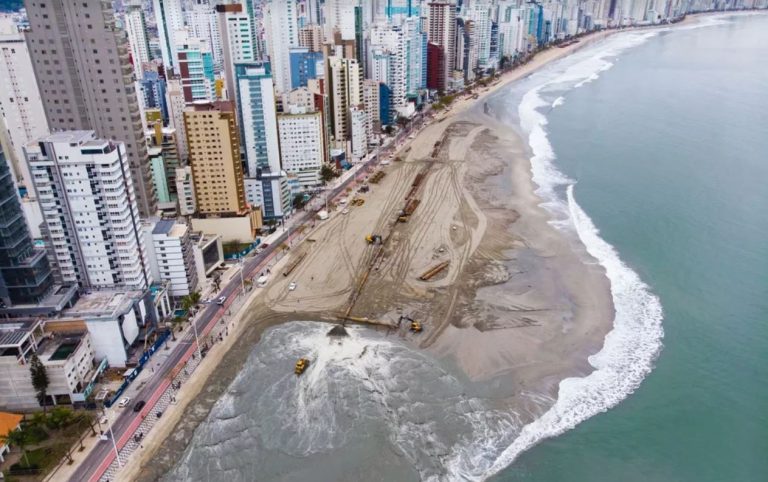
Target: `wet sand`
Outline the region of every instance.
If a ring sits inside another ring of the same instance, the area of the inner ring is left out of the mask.
[[[237,374],[265,329],[291,320],[334,321],[341,313],[395,325],[402,313],[423,322],[424,333],[411,334],[404,325],[393,332],[438,357],[449,359],[471,380],[488,380],[499,375],[514,382],[504,388],[510,398],[529,390],[544,393],[547,401],[522,410],[531,418],[544,411],[554,399],[559,380],[591,371],[585,359],[599,350],[614,318],[608,280],[602,270],[574,237],[549,225],[550,216],[539,204],[531,178],[528,147],[515,132],[481,113],[485,95],[588,43],[586,39],[570,48],[548,50],[481,93],[480,100],[458,99],[444,119],[425,128],[400,154],[404,160],[382,168],[386,174],[379,184],[371,184],[371,192],[359,195],[366,203],[342,215],[338,207],[329,220],[317,224],[309,238],[280,263],[284,264],[303,253],[304,259],[289,277],[276,276],[266,288],[255,290],[249,305],[238,315],[234,335],[212,349],[193,380],[181,389],[179,404],[163,418],[145,440],[144,447],[121,472],[118,480],[157,480],[178,462],[194,431]],[[397,214],[404,206],[406,196],[419,172],[425,175],[415,195],[421,202],[407,223],[397,223]],[[417,279],[425,270],[443,261],[451,262],[446,270],[428,282]],[[380,234],[387,240],[382,248],[370,245],[364,239],[367,234]],[[292,280],[299,284],[295,291],[286,290]],[[607,36],[607,32],[593,35],[592,41]]]

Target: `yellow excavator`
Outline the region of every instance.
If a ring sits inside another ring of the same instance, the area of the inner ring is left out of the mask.
[[[309,359],[304,358],[300,358],[296,363],[295,368],[295,374],[298,376],[302,375],[308,367],[310,363]]]
[[[380,235],[370,234],[365,237],[365,240],[370,244],[381,244],[382,242],[382,238]]]

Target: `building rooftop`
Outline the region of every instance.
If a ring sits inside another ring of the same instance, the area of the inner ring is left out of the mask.
[[[0,436],[4,436],[17,428],[20,423],[23,419],[23,415],[13,413],[5,412],[0,412]]]
[[[119,291],[106,290],[102,291],[96,291],[84,294],[80,298],[72,308],[65,310],[64,315],[70,317],[75,318],[88,317],[86,318],[113,317],[120,312],[127,311],[133,304],[134,300],[141,298],[142,293],[138,291]]]
[[[174,220],[158,220],[151,234],[162,234],[169,235],[173,228],[175,224],[176,224]]]
[[[90,141],[95,140],[95,132],[91,130],[69,130],[65,131],[54,132],[40,139],[39,142],[61,142],[81,144]]]

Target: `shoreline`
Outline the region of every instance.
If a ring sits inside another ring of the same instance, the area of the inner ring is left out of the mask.
[[[116,480],[155,480],[168,470],[148,472],[150,459],[159,466],[170,462],[171,468],[179,457],[172,458],[174,453],[179,454],[187,450],[175,451],[164,447],[166,452],[159,460],[154,455],[167,441],[180,442],[190,439],[199,422],[204,420],[212,406],[237,374],[242,363],[266,329],[289,320],[318,319],[317,314],[329,306],[319,306],[320,310],[298,311],[295,305],[272,311],[260,306],[256,291],[233,318],[236,328],[224,342],[216,345],[208,355],[192,381],[183,386],[179,394],[180,403],[163,418],[144,440],[144,449],[133,456]],[[417,153],[424,155],[431,147],[435,138],[440,138],[447,129],[463,121],[462,117],[474,117],[468,110],[481,105],[490,95],[513,82],[530,75],[544,66],[567,56],[580,49],[626,29],[597,32],[581,38],[579,43],[565,48],[553,47],[536,55],[531,61],[517,69],[503,74],[500,79],[488,87],[474,90],[479,94],[478,99],[462,98],[453,103],[449,112],[423,129],[410,144],[408,156],[404,165],[416,161]],[[455,354],[463,349],[456,344],[457,336],[449,332],[460,329],[444,321],[442,327],[435,330],[421,345],[436,353]],[[514,177],[532,185],[528,144],[517,139],[517,147],[522,149],[518,154]],[[493,128],[482,124],[474,127],[474,137],[458,148],[466,154],[475,144],[476,138],[488,132],[498,133],[499,126]],[[284,290],[278,283],[265,289],[266,295],[259,298],[271,297],[281,303],[278,293]],[[537,372],[534,378],[545,379],[544,384],[554,391],[560,381]],[[538,217],[537,210],[545,211],[539,206],[541,199],[527,200],[533,207],[523,216]],[[481,378],[490,376],[481,368],[475,372],[468,363],[463,368]],[[583,362],[576,372],[591,370],[582,351]],[[253,318],[260,315],[264,317],[258,323],[247,323],[243,317]],[[494,139],[482,139],[486,148],[493,148]],[[472,356],[465,354],[456,356],[469,360]],[[192,413],[184,413],[189,405],[193,405]],[[477,340],[464,347],[477,347]],[[526,165],[520,158],[527,160],[527,172],[523,169]],[[546,217],[538,220],[547,223]],[[586,352],[595,353],[590,347]],[[226,367],[221,365],[226,358]]]

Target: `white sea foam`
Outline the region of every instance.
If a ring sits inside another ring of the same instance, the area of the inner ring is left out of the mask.
[[[561,96],[559,97],[553,101],[552,106],[552,108],[555,108],[564,104],[565,98]]]
[[[600,73],[614,65],[610,58],[652,36],[655,31],[615,36],[590,57],[573,65],[560,75],[543,83],[525,93],[518,108],[522,128],[527,132],[533,155],[531,160],[533,180],[539,186],[537,191],[556,218],[554,225],[574,231],[590,253],[606,270],[616,311],[613,329],[606,337],[602,350],[588,359],[595,370],[584,378],[570,378],[560,382],[557,401],[543,416],[525,426],[513,442],[495,459],[490,467],[479,479],[485,478],[507,467],[517,456],[543,439],[561,434],[587,419],[616,405],[634,391],[651,370],[662,345],[662,308],[659,300],[633,270],[623,263],[615,249],[601,238],[593,222],[577,203],[574,196],[574,182],[558,170],[554,163],[555,153],[548,139],[546,131],[547,119],[539,110],[546,102],[540,94],[550,89],[577,88],[598,78]],[[561,194],[565,185],[565,197]]]

